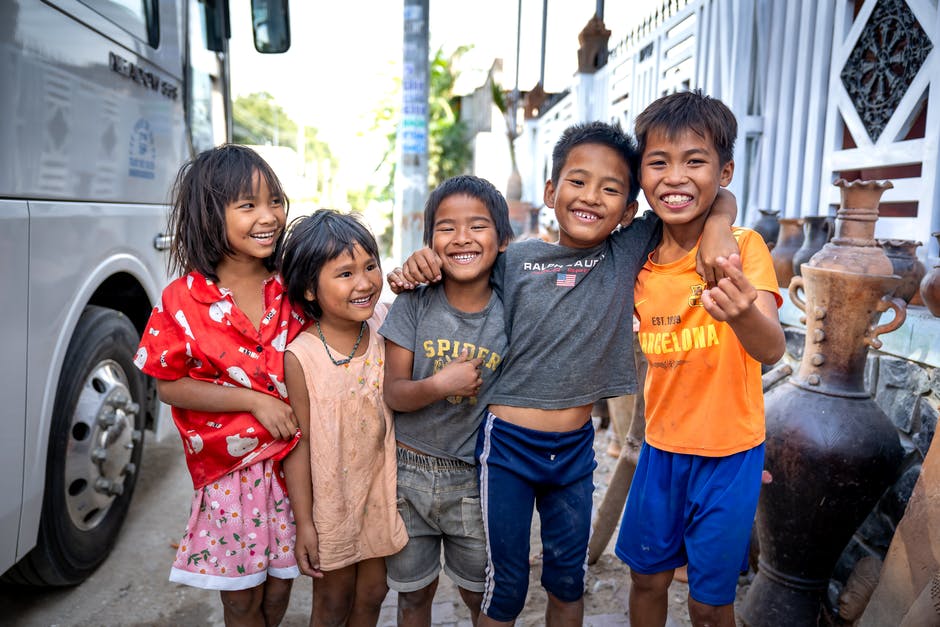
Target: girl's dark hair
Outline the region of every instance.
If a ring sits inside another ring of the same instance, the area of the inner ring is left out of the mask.
[[[446,180],[431,192],[425,205],[424,216],[424,241],[427,246],[432,246],[434,230],[434,222],[439,205],[448,197],[456,195],[464,195],[478,200],[486,206],[494,223],[500,246],[508,244],[514,236],[509,218],[508,205],[502,194],[488,180],[470,175],[459,175]]]
[[[289,203],[280,182],[273,170],[262,157],[249,147],[233,144],[226,144],[204,151],[182,166],[177,175],[173,189],[173,205],[168,229],[173,238],[168,266],[171,276],[186,274],[194,270],[213,280],[219,280],[215,270],[224,257],[233,253],[226,236],[225,209],[228,204],[255,193],[255,173],[263,177],[272,196],[280,198],[286,213]],[[265,268],[276,271],[284,236],[283,230],[271,256],[263,260]]]
[[[613,150],[622,158],[628,169],[630,176],[627,205],[636,200],[640,189],[638,174],[639,157],[634,140],[628,133],[624,132],[618,121],[610,124],[598,121],[574,124],[565,129],[553,148],[551,180],[553,185],[557,186],[561,172],[571,151],[579,145],[594,144],[605,146]]]
[[[281,261],[281,273],[290,300],[301,306],[307,316],[319,319],[323,314],[318,302],[306,300],[305,293],[309,290],[316,293],[321,270],[326,263],[344,253],[351,253],[357,243],[379,263],[379,252],[375,238],[357,214],[346,214],[330,209],[321,209],[308,216],[298,217],[290,223]]]

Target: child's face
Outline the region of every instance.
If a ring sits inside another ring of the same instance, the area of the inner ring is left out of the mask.
[[[570,151],[560,173],[557,185],[547,180],[544,193],[544,204],[554,209],[560,230],[559,244],[575,248],[593,247],[603,241],[624,220],[629,220],[636,211],[636,203],[627,206],[630,178],[629,166],[614,149],[600,144],[580,144]]]
[[[321,268],[315,293],[308,289],[305,295],[308,300],[317,302],[322,312],[320,319],[321,323],[341,324],[345,322],[360,322],[370,318],[380,295],[382,287],[382,277],[379,261],[369,254],[357,242],[350,253],[343,253],[325,263]]]
[[[284,228],[286,216],[281,197],[272,195],[265,179],[256,171],[253,176],[252,192],[227,204],[225,208],[225,231],[227,240],[236,260],[262,260],[272,255],[279,237]]]
[[[431,247],[442,260],[442,274],[446,280],[464,283],[480,280],[488,281],[498,253],[506,248],[499,244],[495,224],[489,211],[484,203],[478,199],[467,195],[459,194],[446,197],[438,206],[434,219]]]
[[[710,136],[704,137],[689,129],[683,131],[671,141],[662,130],[653,129],[649,132],[640,167],[640,179],[641,187],[651,207],[667,226],[701,229],[719,188],[730,183],[734,167],[733,160],[721,166],[717,151]]]

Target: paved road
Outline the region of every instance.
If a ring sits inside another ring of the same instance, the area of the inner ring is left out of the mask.
[[[217,593],[170,583],[166,578],[175,553],[174,546],[186,524],[191,485],[177,438],[173,435],[162,442],[147,441],[138,485],[131,511],[112,554],[99,570],[81,586],[40,591],[0,585],[0,624],[21,627],[90,626],[223,627],[221,607]],[[585,624],[594,627],[626,627],[627,570],[609,551],[588,573]],[[434,608],[434,625],[441,627],[462,627],[469,624],[468,614],[449,579],[443,575]],[[520,627],[543,624],[544,595],[538,584],[538,545],[533,538],[534,566],[526,612],[517,623]],[[283,624],[290,627],[307,625],[310,612],[310,579],[302,578],[296,581],[288,613]],[[596,447],[600,464],[596,481],[603,487],[611,462],[603,454],[607,440],[602,431]],[[688,625],[687,616],[682,616],[685,591],[684,587],[673,591],[672,611],[676,618],[670,625]],[[395,596],[389,594],[379,624],[383,627],[395,625]]]

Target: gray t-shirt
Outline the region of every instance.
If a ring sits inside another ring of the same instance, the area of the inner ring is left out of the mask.
[[[570,248],[536,239],[513,242],[497,259],[492,281],[504,304],[507,334],[511,344],[489,403],[519,407],[561,409],[585,405],[604,398],[636,393],[636,375],[632,345],[633,291],[637,274],[661,238],[660,220],[651,211],[628,226],[613,232],[604,242],[590,249]]]
[[[427,455],[448,459],[457,459],[473,464],[476,435],[507,348],[502,302],[494,292],[485,308],[481,312],[467,313],[453,308],[447,301],[442,284],[435,284],[398,295],[379,331],[385,338],[414,353],[412,377],[416,381],[429,377],[460,355],[464,347],[469,348],[469,358],[483,357],[481,371],[483,383],[479,397],[450,397],[433,403],[413,412],[395,412],[396,440]]]

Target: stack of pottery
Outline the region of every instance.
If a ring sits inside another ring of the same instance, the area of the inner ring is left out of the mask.
[[[781,625],[816,625],[834,566],[851,537],[897,474],[903,453],[894,427],[863,385],[868,347],[880,348],[878,336],[898,328],[905,321],[905,302],[892,296],[900,281],[886,255],[873,238],[879,198],[891,182],[857,181],[849,183],[839,179],[843,203],[836,216],[835,236],[802,267],[802,277],[794,277],[789,288],[790,298],[805,314],[806,333],[803,357],[797,373],[765,395],[766,430],[765,467],[774,480],[762,488],[756,525],[760,543],[759,568],[742,607],[744,622],[752,627],[775,627]],[[891,308],[895,314],[886,324],[879,324],[881,314]]]
[[[822,248],[829,240],[832,234],[833,224],[829,216],[806,216],[802,218],[804,235],[802,244],[792,257],[793,276],[801,276],[801,266],[810,260],[814,254]]]
[[[759,214],[758,218],[753,224],[751,228],[761,236],[768,248],[772,250],[776,244],[779,235],[780,225],[778,221],[779,210],[770,209],[758,209]]]
[[[916,250],[923,243],[912,240],[890,239],[879,239],[878,242],[891,262],[895,273],[901,277],[901,281],[894,295],[910,304],[921,304],[918,292],[920,283],[926,273],[926,269],[917,257]]]
[[[920,287],[920,296],[924,304],[934,316],[940,317],[940,263],[938,263],[930,272],[926,273],[921,282]],[[931,235],[936,238],[940,244],[940,232],[935,232]]]

